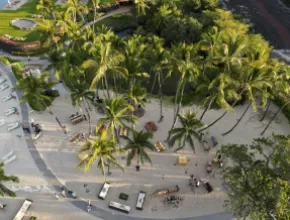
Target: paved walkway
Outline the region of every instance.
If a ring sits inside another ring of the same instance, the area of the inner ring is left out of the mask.
[[[110,17],[114,15],[119,14],[129,13],[132,7],[131,6],[127,6],[125,7],[121,7],[116,10],[110,12],[105,14],[105,15],[99,18],[94,21],[92,21],[86,24],[82,27],[82,29],[87,28],[85,27],[90,26],[108,17]]]

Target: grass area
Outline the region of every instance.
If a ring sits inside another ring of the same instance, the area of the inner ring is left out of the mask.
[[[108,27],[112,29],[113,31],[118,32],[128,28],[135,28],[136,26],[135,20],[133,16],[129,14],[117,14],[110,17],[105,18],[97,23],[96,25],[95,23],[95,27],[100,27],[103,25]]]
[[[10,21],[16,18],[29,18],[32,20],[35,20],[30,18],[32,16],[30,15],[35,14],[37,13],[36,8],[36,4],[39,0],[28,0],[28,2],[23,5],[23,6],[16,10],[1,10],[0,13],[0,36],[2,36],[6,34],[8,34],[14,37],[25,37],[28,39],[25,41],[29,41],[38,40],[39,38],[39,33],[35,30],[23,30],[17,29],[13,27],[10,25]]]

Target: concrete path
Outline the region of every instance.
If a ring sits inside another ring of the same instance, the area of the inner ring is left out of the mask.
[[[90,26],[96,23],[97,23],[102,20],[108,17],[110,17],[114,15],[119,14],[129,13],[132,7],[128,6],[124,7],[121,7],[118,9],[105,14],[105,15],[99,18],[94,21],[92,21],[86,24],[81,28],[84,29],[88,26]]]

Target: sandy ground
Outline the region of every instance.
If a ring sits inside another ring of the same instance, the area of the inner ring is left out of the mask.
[[[259,124],[258,120],[261,114],[250,110],[237,128],[229,135],[222,137],[221,134],[231,127],[244,110],[245,106],[238,106],[235,110],[235,114],[230,113],[222,120],[209,130],[210,135],[215,135],[219,143],[217,147],[212,149],[209,154],[205,152],[196,139],[195,141],[196,149],[196,155],[187,147],[178,154],[186,155],[190,160],[187,166],[182,167],[173,165],[179,156],[172,149],[168,149],[162,153],[150,152],[150,156],[153,162],[153,166],[146,164],[141,167],[141,172],[135,172],[135,160],[130,167],[125,167],[125,172],[115,169],[112,170],[112,174],[107,180],[112,183],[112,187],[105,201],[97,200],[96,195],[98,194],[103,181],[102,174],[93,166],[90,173],[85,173],[81,170],[76,171],[75,167],[78,165],[79,161],[77,155],[80,145],[69,143],[68,138],[61,130],[50,114],[45,112],[39,113],[34,113],[32,117],[34,121],[44,125],[44,135],[36,142],[37,148],[45,162],[55,175],[70,189],[76,192],[79,197],[86,199],[90,198],[93,205],[106,209],[109,201],[118,201],[134,208],[138,192],[142,190],[147,192],[147,197],[143,213],[132,208],[130,215],[135,216],[152,218],[156,219],[161,218],[170,218],[196,216],[200,216],[222,212],[226,211],[223,205],[226,198],[225,190],[222,185],[222,181],[218,172],[218,168],[215,168],[215,177],[206,175],[206,163],[213,158],[217,149],[223,144],[230,143],[251,143],[253,138],[258,137],[263,128],[270,118]],[[144,128],[144,124],[149,121],[155,121],[158,127],[158,131],[154,133],[153,142],[166,140],[168,130],[171,126],[173,119],[173,108],[169,106],[164,108],[164,121],[158,124],[159,116],[159,108],[156,100],[152,100],[146,107],[146,113],[144,117],[140,119],[140,123],[136,125],[136,130],[140,130]],[[52,107],[52,111],[67,128],[69,135],[79,132],[88,132],[88,126],[87,122],[83,122],[75,126],[71,125],[68,116],[80,110],[71,106],[71,101],[69,96],[65,90],[61,89],[61,96],[54,101]],[[153,197],[152,194],[155,190],[177,185],[178,184],[181,190],[178,194],[184,198],[183,202],[176,208],[163,204],[164,197],[158,198]],[[214,188],[214,192],[208,195],[203,187],[199,187],[194,194],[188,186],[190,174],[209,180]],[[276,132],[283,133],[289,129],[289,124],[287,120],[283,115],[280,115],[270,127],[266,135]],[[208,124],[218,117],[224,111],[220,110],[211,110],[204,116],[204,123]],[[93,124],[96,124],[101,115],[97,114],[94,110],[91,112]],[[119,200],[118,197],[121,192],[129,194],[129,200],[125,201]],[[201,114],[201,109],[195,106],[183,108],[182,113],[190,109]],[[87,182],[90,193],[86,194],[85,189],[82,185]],[[272,115],[277,108],[273,105],[269,115]],[[120,163],[125,166],[125,161],[119,157]],[[188,169],[188,174],[185,174],[185,169]]]

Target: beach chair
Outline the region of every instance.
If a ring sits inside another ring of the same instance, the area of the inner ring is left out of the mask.
[[[9,85],[5,83],[6,84],[1,85],[0,87],[0,91],[4,91],[5,89],[9,88]]]
[[[4,111],[6,117],[7,116],[17,113],[15,112],[17,112],[17,108],[15,107],[13,107],[9,109]]]
[[[0,128],[3,124],[4,126],[4,119],[0,119]]]
[[[12,99],[12,95],[7,95],[9,96],[4,96],[1,98],[2,102],[5,102],[11,99]]]
[[[158,153],[159,152],[166,150],[165,149],[165,147],[162,142],[159,141],[155,143],[155,147]]]
[[[4,83],[6,80],[6,78],[2,77],[0,77],[0,84]]]
[[[11,131],[21,126],[21,123],[17,121],[17,122],[12,123],[8,125],[8,131]]]

